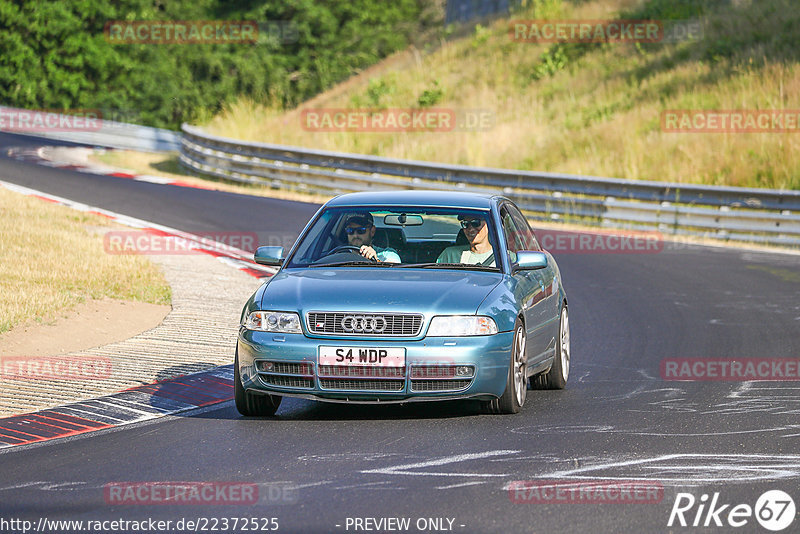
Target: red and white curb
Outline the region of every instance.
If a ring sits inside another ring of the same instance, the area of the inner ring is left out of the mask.
[[[233,365],[226,365],[206,371],[135,387],[102,397],[72,403],[27,414],[13,416],[0,419],[0,450],[78,435],[153,419],[227,401],[233,397]]]
[[[72,403],[27,414],[13,416],[0,419],[0,449],[52,440],[156,418],[230,400],[233,393],[233,367],[228,365],[210,370],[128,389],[111,395]],[[161,236],[172,236],[185,240],[198,250],[213,256],[222,262],[257,278],[271,277],[278,269],[255,264],[249,252],[187,232],[93,206],[0,180],[0,186],[12,191],[84,212],[106,217],[120,224]]]
[[[250,275],[258,278],[269,277],[277,272],[276,268],[256,264],[252,259],[252,253],[208,238],[166,226],[121,214],[108,210],[39,191],[0,180],[0,186],[12,191],[53,203],[66,206],[76,210],[103,216],[123,225],[141,230],[154,235],[175,237],[183,240],[196,250],[216,257],[219,261],[232,266]]]
[[[213,188],[180,180],[151,175],[143,175],[132,173],[127,170],[87,163],[77,163],[73,161],[59,161],[52,157],[48,156],[47,152],[56,148],[56,147],[43,146],[35,148],[10,148],[6,150],[7,156],[22,161],[31,162],[39,165],[84,173],[109,176],[166,185],[199,189],[214,190]],[[93,150],[82,147],[57,147],[65,150]]]

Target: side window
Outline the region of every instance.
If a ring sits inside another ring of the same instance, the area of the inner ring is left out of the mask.
[[[525,250],[540,251],[541,248],[527,220],[521,212],[513,206],[508,205],[507,208],[510,215],[518,231],[518,234],[520,238],[520,246],[519,250]]]
[[[500,213],[502,223],[503,233],[506,243],[510,263],[516,262],[516,252],[524,249],[522,238],[513,217],[505,206],[501,208]]]

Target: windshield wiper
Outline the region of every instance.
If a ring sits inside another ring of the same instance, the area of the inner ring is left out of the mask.
[[[478,264],[448,263],[437,263],[433,262],[431,263],[423,263],[403,264],[399,265],[405,268],[451,268],[469,270],[498,271],[498,267],[485,266]]]

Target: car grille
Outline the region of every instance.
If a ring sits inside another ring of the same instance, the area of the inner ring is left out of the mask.
[[[275,375],[267,375],[261,374],[260,377],[263,382],[268,385],[297,388],[313,389],[314,383],[312,378],[306,378],[289,376]]]
[[[411,369],[410,374],[411,378],[466,378],[470,375],[459,377],[456,374],[456,366],[448,365],[414,365]]]
[[[405,384],[405,380],[381,380],[359,379],[355,380],[349,379],[330,379],[320,378],[320,387],[324,389],[355,391],[378,391],[399,392],[403,391]]]
[[[411,390],[416,392],[435,391],[455,391],[467,388],[472,380],[470,379],[446,380],[439,379],[435,380],[411,380]]]
[[[302,375],[308,376],[313,374],[313,364],[300,362],[262,361],[257,361],[256,363],[258,371],[262,373],[287,374]]]
[[[348,366],[336,366],[324,365],[319,367],[319,375],[330,377],[379,377],[392,378],[397,377],[401,378],[405,376],[405,367],[378,367],[360,366],[356,367]]]
[[[259,360],[255,362],[257,371],[262,382],[268,385],[284,387],[310,389],[314,389],[314,377],[313,364],[309,362],[299,362],[267,361]]]
[[[315,378],[319,380],[320,388],[325,390],[377,392],[404,392],[406,384],[406,367],[325,365],[317,367],[317,373],[314,372],[315,365],[310,362],[294,362],[258,360],[255,362],[259,378],[265,385],[310,390],[314,388]],[[471,384],[473,377],[456,377],[455,366],[443,365],[411,365],[408,373],[411,392],[443,392],[464,390]]]
[[[345,312],[308,312],[307,317],[307,329],[313,334],[324,334],[359,337],[415,337],[419,335],[424,317],[420,314],[363,313]],[[361,318],[382,320],[386,324],[380,323],[383,327],[380,332],[366,331],[357,328],[355,331],[346,329],[342,324],[343,319],[355,316]]]

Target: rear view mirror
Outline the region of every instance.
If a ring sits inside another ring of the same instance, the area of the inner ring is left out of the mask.
[[[284,258],[283,259],[284,248],[279,246],[263,246],[256,249],[254,256],[254,261],[259,264],[265,265],[278,266],[282,265]]]
[[[419,226],[423,224],[423,218],[419,215],[408,215],[403,213],[398,215],[393,214],[384,216],[384,224],[388,226]]]
[[[516,254],[517,257],[514,266],[514,270],[535,270],[544,268],[548,266],[547,256],[544,252],[536,251],[518,251]]]

